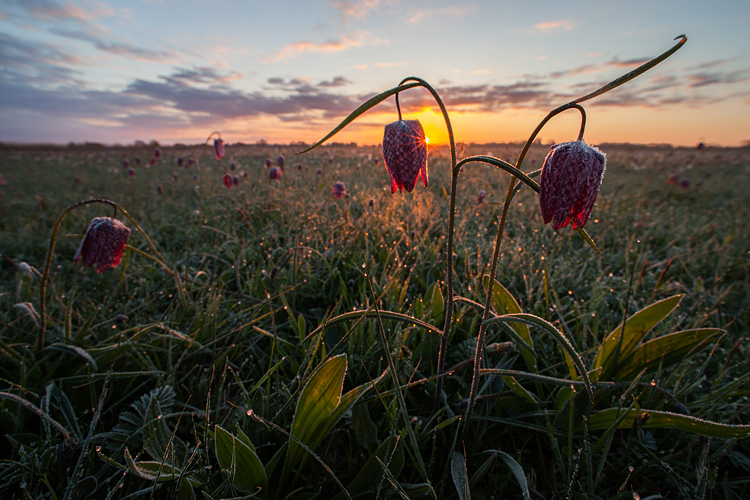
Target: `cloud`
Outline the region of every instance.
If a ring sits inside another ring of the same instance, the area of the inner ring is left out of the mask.
[[[550,77],[555,79],[565,77],[583,74],[595,73],[612,70],[612,69],[635,68],[647,62],[650,58],[642,58],[632,59],[625,61],[620,61],[616,58],[606,62],[584,65],[568,70],[550,73]]]
[[[561,20],[557,21],[552,21],[539,23],[533,26],[533,27],[530,31],[531,33],[540,32],[547,32],[555,30],[563,30],[567,31],[572,29],[576,26],[573,22],[566,20]]]
[[[0,74],[0,81],[45,87],[56,85],[77,85],[82,83],[80,72],[69,67],[87,63],[84,59],[61,50],[55,46],[43,43],[22,40],[11,35],[0,33],[0,66],[4,69]]]
[[[332,80],[328,81],[323,81],[318,83],[318,86],[325,87],[339,87],[347,85],[352,83],[351,81],[342,76],[335,76]]]
[[[153,62],[162,62],[170,60],[176,57],[175,53],[169,50],[156,50],[137,46],[129,43],[106,41],[102,38],[89,32],[59,28],[49,30],[54,34],[65,37],[75,39],[89,43],[99,50],[115,55],[137,60]]]
[[[332,6],[340,12],[343,24],[348,25],[350,21],[354,18],[360,19],[364,17],[371,11],[376,9],[380,3],[380,0],[341,0],[332,2]]]
[[[308,40],[291,43],[283,47],[272,57],[263,62],[276,62],[293,57],[305,52],[335,52],[345,50],[354,47],[358,47],[362,45],[362,38],[361,36],[356,39],[344,37],[339,40],[330,40],[320,43],[313,42]]]
[[[190,69],[178,68],[177,72],[165,78],[175,81],[186,83],[219,84],[226,84],[233,81],[241,79],[245,76],[241,73],[236,71],[232,71],[226,74],[220,74],[215,68],[209,67],[197,67]]]
[[[419,24],[424,21],[436,17],[449,17],[453,18],[458,17],[462,17],[474,11],[476,9],[472,6],[465,5],[461,6],[450,6],[437,9],[420,10],[412,12],[409,16],[408,22],[411,24]]]

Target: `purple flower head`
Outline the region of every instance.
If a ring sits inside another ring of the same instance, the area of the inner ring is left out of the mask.
[[[151,166],[156,165],[157,160],[157,156],[156,158],[155,156],[150,159],[150,164],[153,165]]]
[[[480,190],[478,193],[477,199],[477,203],[480,204],[482,204],[486,196],[486,191],[484,190]]]
[[[157,159],[161,158],[161,156],[162,152],[160,148],[156,147],[154,151],[154,157]]]
[[[265,168],[270,168],[272,165],[272,160],[269,158],[267,158],[264,163]]]
[[[223,177],[223,182],[226,188],[230,188],[232,185],[232,177],[227,174],[226,173]]]
[[[323,170],[321,169],[317,169],[316,172],[317,175],[321,175],[323,174]]]
[[[342,182],[336,182],[333,186],[333,194],[334,198],[339,199],[345,197],[347,193],[346,192],[346,187],[344,183]]]
[[[219,160],[223,158],[224,154],[224,141],[220,138],[214,140],[214,155],[217,160]]]
[[[177,160],[177,165],[178,167],[182,167],[183,163],[183,159],[182,157],[178,157]]]
[[[172,177],[174,181],[178,181],[179,178],[177,173],[173,173],[172,176]]]
[[[283,170],[285,166],[285,159],[283,155],[280,155],[277,159],[278,166],[279,166],[281,170]]]
[[[157,192],[159,195],[163,194],[163,189],[161,185],[159,184],[157,184],[156,188]]]
[[[237,166],[235,162],[231,162],[230,165],[230,169],[231,171],[235,171],[237,167]]]
[[[233,176],[232,177],[232,182],[234,185],[238,185],[240,181],[240,180],[239,176],[235,176],[237,175]]]
[[[682,178],[679,183],[680,187],[684,189],[690,186],[690,180],[687,178]]]
[[[427,141],[421,123],[417,120],[400,120],[386,125],[383,140],[383,158],[391,180],[391,189],[394,194],[397,188],[402,192],[404,188],[411,193],[421,173],[424,186],[428,186],[427,153]]]
[[[190,157],[187,162],[186,167],[186,168],[190,168],[191,166],[195,164],[195,162],[194,158]]]
[[[128,168],[129,166],[129,160],[127,159],[123,159],[123,166],[124,168]]]
[[[606,166],[606,156],[600,151],[580,140],[553,145],[545,158],[541,175],[539,196],[542,215],[545,224],[554,220],[553,227],[557,230],[571,223],[573,228],[583,227],[589,217],[600,188]]]
[[[135,175],[135,169],[131,167],[127,169],[127,175],[131,177],[134,177]]]
[[[141,164],[141,159],[138,157],[136,157],[135,160],[137,166],[140,166]]]
[[[109,267],[117,267],[120,263],[125,246],[129,238],[130,230],[118,220],[107,217],[97,217],[92,220],[88,228],[79,248],[74,257],[74,264],[82,257],[85,268],[95,264],[97,273],[101,273]]]
[[[302,164],[297,164],[297,167],[298,171],[301,171],[302,167]]]
[[[281,179],[282,170],[278,167],[274,166],[269,169],[269,178],[273,180],[277,180]]]
[[[676,174],[671,174],[668,179],[668,183],[673,185],[677,185],[679,182],[679,176]]]

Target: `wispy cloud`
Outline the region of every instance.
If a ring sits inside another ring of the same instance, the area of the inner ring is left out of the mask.
[[[376,9],[380,3],[380,0],[341,0],[332,2],[332,6],[339,11],[342,21],[345,25],[348,25],[352,19],[360,19],[366,16],[371,11]]]
[[[89,43],[97,49],[111,54],[131,59],[154,62],[161,62],[176,59],[176,52],[166,49],[153,49],[136,45],[128,42],[119,42],[106,40],[105,37],[97,36],[89,32],[59,28],[60,29],[51,29],[50,32],[60,36],[75,39]]]
[[[475,10],[475,7],[468,5],[463,5],[461,6],[449,6],[436,9],[427,9],[412,11],[408,18],[408,22],[411,24],[418,24],[436,17],[451,17],[449,18],[463,17],[469,14]]]
[[[546,32],[557,30],[562,30],[567,31],[572,29],[577,25],[569,20],[559,20],[557,21],[551,21],[535,24],[531,30],[530,29],[531,33]]]
[[[610,61],[585,65],[567,70],[550,73],[550,78],[559,78],[577,75],[603,72],[614,69],[633,68],[640,66],[649,60],[649,58],[642,58],[632,59],[625,61],[619,61],[616,57]]]
[[[324,42],[315,42],[308,40],[295,42],[284,46],[271,57],[265,60],[266,63],[276,62],[299,55],[306,52],[336,52],[346,50],[353,47],[359,47],[363,44],[364,34],[360,32],[355,38],[343,37],[340,39],[328,40]]]

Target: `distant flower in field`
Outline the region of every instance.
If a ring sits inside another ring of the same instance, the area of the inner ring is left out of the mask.
[[[176,161],[177,161],[177,165],[178,167],[182,167],[183,165],[183,159],[182,157],[178,157]]]
[[[161,149],[157,147],[154,151],[154,158],[158,159],[161,158],[162,153]]]
[[[386,125],[383,140],[383,158],[391,180],[391,190],[394,194],[397,188],[402,192],[404,188],[408,192],[412,191],[421,173],[424,186],[428,186],[427,153],[427,143],[421,123],[417,120],[400,120]]]
[[[371,207],[375,206],[374,205],[374,199],[372,198],[370,198],[368,202],[368,206]]]
[[[101,273],[108,268],[117,267],[121,260],[124,249],[130,235],[130,230],[118,220],[107,217],[97,217],[92,220],[88,228],[79,248],[74,257],[74,264],[82,257],[84,266],[88,267],[95,264],[97,273]]]
[[[477,199],[477,203],[480,204],[482,204],[486,196],[486,191],[484,190],[480,190],[478,193]]]
[[[177,173],[173,173],[172,176],[172,177],[174,181],[178,181],[179,178]]]
[[[214,140],[214,155],[217,160],[219,160],[223,158],[224,154],[224,141],[220,138]]]
[[[689,187],[690,183],[690,180],[687,178],[682,178],[679,183],[680,187],[684,189],[685,188]]]
[[[7,181],[5,181],[1,173],[0,176],[0,185],[7,185]]]
[[[705,149],[705,143],[701,142],[700,141],[696,147],[697,150],[701,150]]]
[[[150,165],[156,165],[157,161],[157,157],[152,157],[150,161]]]
[[[302,167],[302,164],[297,164],[297,167],[298,171],[301,171]]]
[[[272,165],[272,160],[269,158],[267,158],[264,163],[265,168],[270,168]]]
[[[668,183],[673,185],[677,185],[679,182],[679,176],[676,174],[671,174],[668,179]]]
[[[127,169],[127,175],[131,177],[134,177],[135,175],[135,169],[131,167]]]
[[[248,176],[248,172],[244,171],[243,170],[240,174],[242,178],[247,178]]]
[[[198,183],[200,178],[198,174],[194,174],[193,177],[193,181],[194,183]]]
[[[194,158],[190,157],[187,162],[186,167],[186,168],[190,168],[191,166],[195,164],[195,162]]]
[[[277,159],[278,166],[279,166],[281,170],[283,170],[285,166],[285,159],[283,155],[280,155]]]
[[[75,177],[74,179],[74,183],[78,185],[79,184],[81,183],[81,179],[79,177]],[[0,175],[0,184],[4,185],[7,184],[2,178]]]
[[[127,159],[123,159],[123,168],[128,168],[129,166],[129,160]]]
[[[600,151],[580,140],[553,145],[545,158],[541,175],[539,197],[544,224],[554,220],[553,227],[557,230],[571,223],[573,228],[583,227],[588,219],[599,191],[606,167],[606,156]]]
[[[238,185],[240,181],[240,180],[239,176],[235,176],[237,175],[233,176],[232,177],[232,182],[234,185]]]
[[[141,159],[138,157],[136,157],[135,160],[137,166],[140,166],[141,164]]]
[[[281,179],[281,174],[282,172],[280,168],[275,166],[270,168],[269,173],[269,178],[273,180],[277,180]]]
[[[230,165],[230,169],[231,171],[235,171],[237,167],[237,166],[235,162],[231,162]]]
[[[163,189],[161,185],[159,184],[157,184],[156,189],[158,194],[161,195],[163,194]]]
[[[338,199],[342,198],[346,196],[346,187],[344,183],[342,182],[336,182],[333,186],[333,194],[334,198]]]
[[[232,177],[227,174],[226,173],[223,177],[223,182],[226,188],[230,188],[232,185]]]
[[[321,175],[323,174],[323,170],[321,169],[317,169],[316,172],[317,175]]]

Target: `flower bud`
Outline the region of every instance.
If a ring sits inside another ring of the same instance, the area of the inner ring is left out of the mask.
[[[102,273],[106,268],[119,266],[125,246],[129,238],[130,230],[118,220],[107,217],[99,217],[93,219],[88,228],[79,248],[74,257],[74,264],[82,257],[85,268],[95,264],[97,273]]]
[[[402,192],[404,188],[411,193],[421,172],[425,188],[428,183],[427,158],[427,142],[421,123],[417,120],[400,120],[386,125],[383,140],[383,158],[391,180],[391,189],[394,194],[397,188]]]
[[[545,224],[554,220],[553,226],[556,231],[572,222],[573,229],[583,227],[589,217],[600,188],[606,166],[606,157],[601,151],[580,140],[553,145],[545,158],[541,175],[539,196],[542,215]]]
[[[214,140],[214,154],[216,159],[219,160],[224,157],[224,141],[220,138]]]

